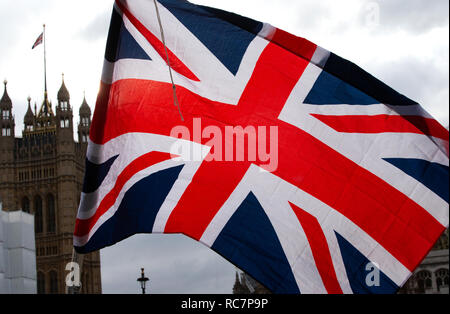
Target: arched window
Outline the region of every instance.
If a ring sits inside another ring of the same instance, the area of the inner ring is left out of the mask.
[[[2,136],[10,136],[11,134],[11,128],[9,127],[3,127],[2,130]]]
[[[34,199],[35,227],[35,233],[42,233],[43,231],[43,222],[42,203],[42,199],[38,194]]]
[[[438,290],[439,292],[442,287],[448,287],[449,283],[449,270],[447,269],[440,269],[435,272],[437,287]]]
[[[418,272],[416,275],[419,293],[425,293],[426,290],[432,288],[432,285],[431,272],[425,270]]]
[[[58,277],[56,271],[50,271],[49,274],[50,289],[49,292],[53,294],[59,293],[58,292]]]
[[[48,194],[47,197],[47,232],[52,233],[56,232],[56,224],[55,205],[55,200],[52,194]]]
[[[10,111],[8,110],[3,110],[2,114],[3,118],[3,119],[7,120],[5,119],[9,119],[10,115]]]
[[[30,213],[30,203],[28,198],[27,197],[23,197],[22,200],[22,211],[27,212],[25,213]]]
[[[45,277],[43,273],[39,271],[37,274],[37,293],[40,294],[44,294],[45,292]]]

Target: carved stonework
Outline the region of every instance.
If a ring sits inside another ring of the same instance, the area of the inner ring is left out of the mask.
[[[433,249],[415,271],[399,292],[401,294],[449,294],[449,230],[447,229],[436,243]]]
[[[236,274],[235,282],[233,288],[233,294],[272,294],[269,290],[246,273],[237,271]]]
[[[12,211],[19,209],[32,213],[35,217],[36,256],[38,293],[66,293],[65,277],[68,273],[65,268],[71,260],[73,247],[72,237],[83,181],[85,161],[86,144],[74,141],[72,110],[70,106],[70,96],[64,82],[58,97],[58,103],[55,111],[46,96],[40,110],[31,110],[31,99],[28,99],[28,110],[25,116],[22,138],[15,137],[13,132],[8,136],[0,136],[0,198],[3,203],[3,210]],[[81,276],[82,280],[81,293],[101,293],[100,254],[97,252],[84,256]],[[7,94],[6,85],[1,107],[11,112],[11,118],[6,121],[0,120],[1,125],[13,126],[12,111],[13,107]],[[60,125],[62,119],[66,124]],[[88,117],[90,125],[90,113]]]

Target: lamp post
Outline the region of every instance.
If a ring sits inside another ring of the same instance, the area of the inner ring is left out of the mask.
[[[145,294],[146,284],[148,280],[149,282],[149,278],[145,277],[144,268],[141,268],[141,278],[140,276],[137,280],[140,284],[142,290],[142,294]]]

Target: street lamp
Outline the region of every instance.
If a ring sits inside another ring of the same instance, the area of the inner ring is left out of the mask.
[[[136,280],[140,283],[142,291],[142,294],[145,294],[146,282],[149,281],[149,278],[145,277],[144,268],[141,268],[141,277],[140,277]]]

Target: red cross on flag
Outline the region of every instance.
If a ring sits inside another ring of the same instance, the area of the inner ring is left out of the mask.
[[[90,252],[113,244],[137,233],[181,233],[206,245],[245,271],[275,293],[394,293],[402,286],[448,226],[449,133],[417,103],[398,93],[352,63],[310,42],[269,25],[227,12],[178,0],[116,0],[110,26],[101,86],[91,127],[83,189],[74,235],[74,248],[81,253]]]

